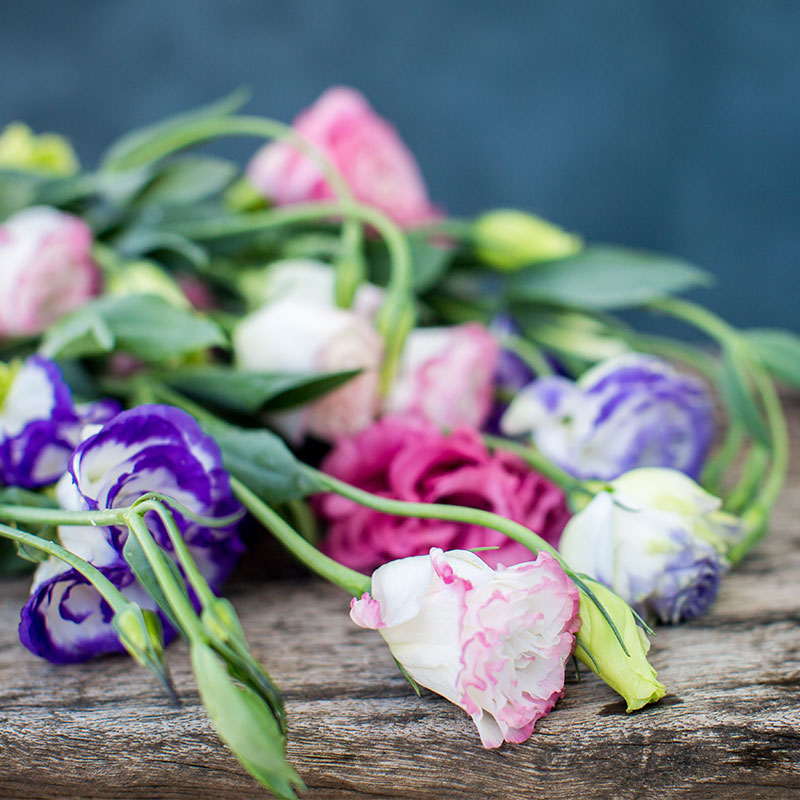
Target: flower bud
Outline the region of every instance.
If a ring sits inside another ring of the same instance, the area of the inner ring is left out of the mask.
[[[57,177],[64,177],[74,174],[78,169],[78,160],[72,147],[67,139],[56,134],[35,134],[26,124],[16,122],[8,125],[0,136],[0,168],[9,168]]]
[[[504,271],[512,271],[530,264],[565,258],[578,252],[584,246],[580,238],[537,216],[525,212],[508,209],[488,212],[479,217],[472,225],[472,238],[478,254],[487,264]]]
[[[163,631],[159,617],[155,612],[141,608],[134,604],[130,604],[112,618],[112,624],[127,652],[141,665],[147,667],[154,663],[163,662],[164,653],[163,640]]]
[[[609,624],[598,607],[584,592],[580,591],[580,611],[581,626],[577,636],[578,643],[574,655],[626,700],[628,713],[662,698],[666,691],[646,657],[650,644],[644,631],[639,627],[629,606],[618,596],[601,585],[591,581],[590,588],[613,621],[628,651],[627,655]]]
[[[147,294],[158,296],[178,309],[191,309],[191,304],[177,283],[171,278],[167,272],[152,262],[143,260],[126,263],[111,274],[106,287],[107,293],[114,295]]]

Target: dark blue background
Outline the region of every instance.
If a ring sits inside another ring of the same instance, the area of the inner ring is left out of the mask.
[[[346,0],[173,0],[126,2],[91,0],[6,2],[0,34],[0,123],[21,118],[39,129],[54,129],[71,136],[85,162],[92,163],[107,142],[130,127],[215,98],[244,83],[255,91],[249,110],[288,120],[331,83],[347,83],[362,89],[381,113],[395,122],[419,160],[435,201],[459,215],[493,206],[517,206],[537,211],[588,238],[676,252],[717,274],[720,288],[697,296],[738,324],[800,327],[798,276],[800,248],[800,3],[741,0],[638,2],[534,2],[527,0],[465,2]],[[248,141],[228,151],[244,157],[252,147]]]

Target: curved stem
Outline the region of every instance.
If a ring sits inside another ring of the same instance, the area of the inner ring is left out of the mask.
[[[534,555],[543,549],[555,557],[564,567],[569,569],[556,549],[545,540],[523,525],[491,512],[463,506],[397,500],[373,494],[357,488],[304,464],[303,469],[314,481],[323,485],[329,490],[354,501],[359,504],[387,514],[425,519],[439,519],[477,525],[495,530],[508,536],[528,548]]]
[[[101,526],[122,525],[126,524],[125,520],[126,508],[92,511],[71,511],[63,509],[54,509],[22,506],[0,505],[0,518],[17,522],[48,525]]]
[[[0,523],[0,536],[8,538],[57,558],[76,570],[88,580],[98,591],[114,612],[119,613],[131,604],[106,576],[95,567],[55,542],[50,541]]]
[[[186,634],[191,642],[201,641],[205,642],[207,637],[195,612],[182,587],[178,586],[175,577],[165,563],[166,555],[153,538],[142,516],[138,511],[130,511],[127,516],[127,523],[131,533],[135,536],[150,564],[167,601],[182,629]]]
[[[261,138],[282,140],[311,160],[343,204],[347,205],[353,202],[354,198],[349,186],[342,175],[323,151],[299,134],[289,125],[267,118],[243,115],[231,117],[213,117],[190,121],[175,127],[141,146],[130,155],[114,163],[113,169],[129,169],[142,166],[194,145],[227,136],[251,136]],[[337,270],[337,298],[347,307],[352,301],[355,288],[364,278],[363,269],[359,270],[361,259],[351,258],[344,261],[341,270]],[[359,254],[364,240],[361,227],[356,220],[347,218],[342,229],[342,247],[346,253]]]
[[[209,240],[254,232],[301,222],[322,220],[338,216],[356,218],[374,227],[385,241],[391,262],[391,272],[385,298],[378,319],[378,328],[384,339],[385,352],[381,376],[381,387],[385,394],[388,389],[397,366],[405,339],[415,320],[413,296],[413,264],[408,240],[399,228],[386,216],[370,206],[351,203],[325,203],[301,204],[249,214],[245,216],[173,225],[171,230],[198,241]]]
[[[370,578],[335,561],[319,551],[296,531],[276,512],[265,503],[243,483],[232,476],[231,485],[235,495],[265,527],[269,529],[282,544],[300,561],[317,574],[355,596],[359,597],[370,589],[371,582]]]
[[[723,478],[729,467],[736,458],[745,442],[745,428],[738,421],[732,421],[726,432],[724,441],[714,454],[707,461],[703,469],[700,483],[712,494],[719,496],[723,489]]]
[[[586,486],[584,482],[574,477],[547,459],[534,448],[500,437],[484,434],[482,438],[487,445],[493,449],[506,451],[518,456],[542,475],[554,483],[567,493],[580,492],[593,496],[596,491]]]

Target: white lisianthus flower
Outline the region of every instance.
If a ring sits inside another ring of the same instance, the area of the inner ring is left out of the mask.
[[[367,593],[351,602],[351,618],[360,626],[379,630],[394,656],[414,680],[466,710],[476,724],[484,747],[495,748],[506,742],[522,742],[531,735],[536,721],[548,713],[563,693],[565,663],[571,654],[578,625],[579,592],[553,557],[541,552],[536,560],[494,570],[470,551],[431,549],[429,555],[395,560],[378,568],[372,575],[372,597]]]
[[[610,483],[610,491],[599,492],[589,504],[569,521],[562,535],[559,550],[572,568],[595,578],[612,589],[643,615],[654,615],[663,622],[677,623],[705,613],[717,595],[721,575],[728,566],[723,552],[742,533],[739,519],[720,511],[721,502],[681,472],[663,468],[642,468],[627,472]]]
[[[297,411],[275,415],[271,420],[287,437],[300,442],[308,432],[326,440],[358,432],[369,426],[379,411],[379,370],[383,352],[382,340],[372,326],[356,313],[306,301],[290,294],[243,318],[233,332],[233,348],[237,365],[243,369],[261,372],[292,373],[329,372],[361,368],[362,373],[335,390]]]

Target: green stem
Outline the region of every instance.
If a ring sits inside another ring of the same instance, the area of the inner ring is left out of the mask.
[[[214,219],[197,222],[177,223],[171,226],[169,230],[199,241],[204,241],[256,232],[271,228],[280,227],[303,222],[324,220],[333,217],[351,216],[374,227],[385,241],[392,261],[389,290],[398,289],[411,290],[413,286],[413,267],[410,248],[407,239],[401,231],[389,218],[373,207],[355,203],[351,205],[339,202],[321,202],[281,207],[234,217]]]
[[[353,500],[359,504],[387,514],[424,519],[438,519],[482,526],[502,533],[527,547],[534,555],[543,549],[555,557],[565,567],[567,566],[556,549],[545,540],[523,525],[491,512],[463,506],[397,500],[373,494],[357,488],[304,464],[303,469],[314,481],[323,485],[330,491]]]
[[[742,518],[750,527],[750,533],[730,551],[729,558],[732,563],[737,563],[766,536],[768,519],[785,481],[789,464],[789,442],[787,426],[781,403],[772,381],[763,369],[757,367],[753,372],[754,379],[761,396],[767,419],[772,450],[772,466],[755,499],[742,514]]]
[[[413,286],[413,264],[409,243],[402,231],[384,214],[369,206],[352,203],[323,203],[301,204],[259,212],[237,217],[172,225],[171,230],[194,240],[202,241],[255,232],[270,228],[286,226],[295,223],[322,220],[334,217],[355,218],[374,227],[385,241],[389,253],[391,271],[384,301],[378,316],[378,328],[384,340],[385,351],[381,374],[381,388],[384,393],[388,391],[399,361],[405,339],[415,322]]]
[[[95,567],[55,542],[49,541],[9,526],[0,524],[0,536],[8,538],[57,558],[76,570],[88,580],[98,591],[116,614],[131,605],[130,603],[106,576]]]
[[[701,480],[702,485],[712,494],[720,496],[723,490],[723,477],[739,453],[745,442],[745,428],[739,422],[734,421],[729,424],[723,443],[716,452],[706,463],[703,469]]]
[[[500,437],[484,434],[482,438],[487,445],[493,449],[508,452],[518,456],[542,475],[557,485],[568,494],[579,492],[593,496],[596,494],[596,490],[587,486],[584,482],[574,477],[547,459],[534,448]]]
[[[127,509],[114,509],[94,511],[72,511],[61,509],[54,509],[20,506],[0,505],[0,519],[8,520],[17,522],[47,525],[98,526],[125,525],[125,514]]]
[[[648,305],[653,310],[662,312],[686,322],[703,331],[714,340],[724,346],[734,345],[739,342],[741,337],[735,328],[712,312],[693,302],[675,297],[667,297],[652,302]]]
[[[178,585],[174,575],[165,563],[166,555],[153,538],[141,514],[138,509],[127,514],[128,527],[139,543],[150,564],[167,601],[181,627],[191,642],[206,642],[207,637],[183,588]]]
[[[163,503],[157,500],[147,500],[135,506],[142,516],[149,510],[155,512],[161,520],[167,532],[185,575],[203,606],[213,603],[216,597],[210,588],[206,580],[200,572],[172,515]]]
[[[242,115],[233,117],[215,117],[191,121],[173,128],[166,133],[140,147],[125,159],[114,164],[114,169],[130,169],[154,162],[183,149],[217,138],[231,136],[251,136],[261,138],[282,140],[311,160],[317,167],[339,200],[347,206],[355,200],[349,186],[340,172],[323,151],[300,135],[290,126],[272,119]],[[348,307],[352,301],[355,287],[363,280],[364,275],[354,275],[352,271],[361,263],[361,258],[346,258],[342,270],[337,270],[337,298]],[[348,218],[342,227],[342,245],[344,252],[354,254],[360,253],[363,242],[362,226],[355,220]]]
[[[243,483],[232,476],[231,485],[236,496],[265,527],[302,563],[322,577],[358,598],[370,589],[371,581],[369,577],[342,565],[321,553]]]
[[[517,336],[502,336],[500,342],[501,346],[517,355],[534,373],[538,377],[553,375],[553,370],[544,353],[539,347],[532,342]]]
[[[309,507],[308,503],[301,499],[288,500],[286,506],[287,510],[294,522],[300,534],[308,541],[312,544],[316,545],[319,540],[319,532],[315,516]]]
[[[750,448],[738,481],[725,498],[725,509],[738,514],[753,496],[769,464],[771,453],[765,448],[753,442]]]

